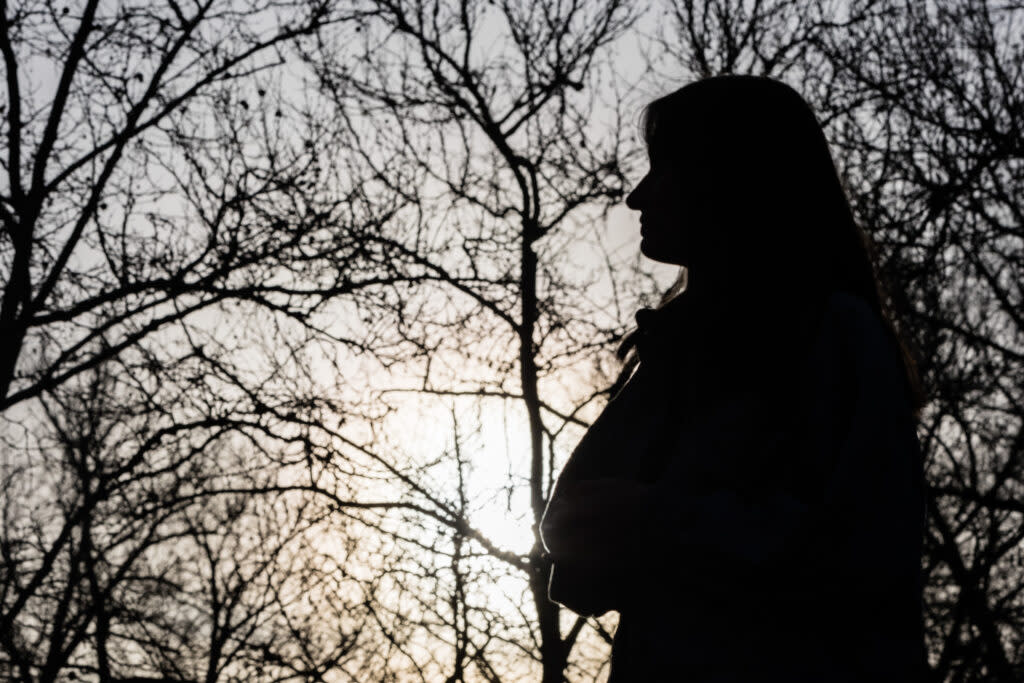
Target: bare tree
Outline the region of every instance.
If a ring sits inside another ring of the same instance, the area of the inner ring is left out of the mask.
[[[405,195],[409,209],[398,213],[378,240],[432,279],[398,297],[388,315],[397,380],[380,388],[379,401],[486,405],[489,416],[507,414],[523,431],[521,450],[503,457],[494,432],[482,427],[472,447],[479,456],[459,455],[459,439],[453,440],[439,463],[435,452],[407,444],[396,453],[422,490],[446,501],[448,521],[478,519],[493,493],[464,483],[462,458],[509,474],[501,487],[530,510],[522,525],[532,529],[532,546],[512,553],[492,538],[490,547],[462,535],[461,522],[446,529],[430,518],[413,517],[396,533],[410,550],[381,575],[401,576],[407,595],[449,595],[453,606],[387,603],[388,628],[412,676],[430,679],[415,648],[451,653],[448,680],[531,678],[560,682],[567,675],[594,675],[607,657],[606,627],[579,617],[563,629],[561,608],[547,600],[548,563],[536,530],[560,462],[617,377],[619,366],[610,347],[621,335],[643,288],[629,282],[635,249],[627,256],[608,247],[599,229],[604,210],[625,195],[627,173],[637,158],[633,123],[638,107],[613,62],[617,43],[638,16],[626,3],[465,2],[364,2],[368,19],[362,26],[344,28],[307,55],[367,163],[375,164],[381,182]],[[602,643],[585,658],[572,654],[581,633]],[[430,588],[446,566],[444,589]],[[515,584],[521,593],[501,598],[499,592]],[[427,612],[444,625],[424,623]],[[447,466],[447,482],[434,473]]]
[[[535,529],[563,457],[630,366],[612,354],[636,307],[655,298],[657,279],[604,230],[610,206],[622,199],[642,157],[632,132],[644,96],[640,77],[616,60],[628,36],[654,37],[661,53],[644,83],[661,86],[719,73],[759,73],[785,79],[803,92],[821,115],[859,219],[872,235],[902,328],[916,347],[931,400],[920,422],[932,495],[927,557],[927,629],[935,681],[1014,680],[1021,677],[1022,428],[1022,146],[1021,5],[981,1],[667,0],[645,16],[618,0],[582,3],[451,0],[256,3],[212,0],[194,3],[85,2],[80,9],[33,1],[1,6],[0,40],[7,92],[0,118],[5,183],[0,188],[2,452],[0,460],[0,672],[30,681],[81,675],[106,680],[558,680],[599,678],[606,669],[614,616],[579,619],[546,600],[548,566]],[[530,530],[519,546],[495,521]]]
[[[0,122],[4,170],[0,198],[0,259],[4,276],[0,316],[0,401],[3,411],[0,649],[3,671],[25,680],[52,680],[70,670],[88,671],[106,680],[176,661],[148,604],[184,599],[185,588],[169,579],[170,565],[152,558],[189,539],[210,538],[200,520],[186,534],[180,526],[197,508],[240,487],[225,483],[224,443],[240,439],[249,445],[247,471],[262,472],[264,485],[241,487],[251,495],[298,489],[288,468],[308,461],[288,449],[319,444],[312,421],[326,410],[337,423],[338,401],[315,400],[291,379],[302,371],[290,358],[319,342],[360,351],[323,313],[334,297],[391,281],[396,271],[368,246],[368,238],[400,201],[375,191],[371,202],[361,173],[351,166],[320,163],[315,143],[344,146],[339,129],[315,118],[288,89],[286,56],[296,40],[358,15],[317,2],[88,3],[75,7],[35,1],[0,5],[0,41],[6,90]],[[210,635],[205,679],[212,680],[239,664],[223,657],[240,627],[230,617],[220,621],[221,641]],[[290,656],[288,666],[318,667],[332,657],[329,646]],[[294,613],[282,593],[257,609]],[[289,548],[281,545],[264,569],[275,577]],[[275,529],[286,537],[313,524],[303,521]],[[183,601],[164,615],[173,621],[189,610]]]
[[[159,9],[147,3],[103,3],[93,0],[75,12],[47,3],[26,2],[3,7],[0,41],[7,90],[0,133],[4,149],[4,185],[0,194],[0,253],[6,274],[0,315],[3,343],[0,394],[6,410],[127,349],[137,348],[150,334],[227,299],[241,298],[288,310],[287,296],[306,300],[351,286],[340,281],[310,286],[299,278],[318,266],[334,266],[350,258],[339,229],[334,241],[322,239],[324,225],[376,223],[375,216],[359,216],[352,206],[310,206],[297,222],[287,223],[267,207],[304,198],[295,188],[326,179],[318,174],[310,138],[296,151],[296,140],[282,137],[284,94],[264,83],[279,73],[287,43],[343,18],[321,2],[255,3],[205,2],[184,10],[174,1]],[[257,161],[246,154],[260,131],[270,143]]]
[[[674,0],[659,4],[665,20],[654,37],[668,60],[664,67],[666,80],[690,79],[732,73],[764,75],[779,78],[801,78],[815,62],[817,57],[813,48],[822,31],[838,19],[838,9],[843,4],[828,0],[814,0],[807,2],[792,0]]]
[[[1024,24],[1024,7],[987,2],[954,1],[921,3],[870,3],[867,19],[825,43],[845,98],[865,102],[873,117],[846,124],[840,144],[856,150],[851,170],[858,183],[859,206],[885,253],[885,268],[907,299],[896,302],[915,335],[933,399],[922,423],[932,490],[927,566],[930,575],[927,621],[937,680],[1016,680],[1024,673],[1020,582],[1024,511],[1018,503],[1022,493],[1024,346],[1022,277],[1024,273],[1024,216],[1024,142],[1024,53],[1018,37]]]
[[[244,675],[309,677],[338,666],[352,655],[360,634],[361,585],[336,571],[350,544],[345,526],[335,513],[339,502],[314,495],[312,454],[325,448],[308,419],[286,417],[294,402],[267,407],[262,416],[248,408],[211,415],[205,409],[220,398],[203,385],[212,379],[204,361],[190,360],[192,381],[168,383],[165,395],[143,394],[145,387],[128,385],[126,371],[113,360],[47,394],[41,403],[51,427],[17,468],[6,468],[2,532],[3,598],[12,624],[3,636],[2,670],[18,679],[47,681],[76,672],[109,681],[144,672],[183,681],[234,680]],[[166,406],[177,403],[171,420]]]

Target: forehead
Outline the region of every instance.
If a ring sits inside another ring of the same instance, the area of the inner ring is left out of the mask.
[[[715,146],[714,141],[715,136],[708,130],[694,127],[675,131],[663,131],[648,138],[645,147],[649,161],[661,163],[680,163],[699,158],[704,158],[711,149]]]

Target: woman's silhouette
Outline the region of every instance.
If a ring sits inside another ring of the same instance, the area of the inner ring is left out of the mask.
[[[553,562],[549,597],[584,615],[621,612],[612,650],[611,681],[788,681],[920,681],[927,669],[923,638],[921,554],[925,520],[924,478],[915,422],[921,399],[915,368],[886,312],[866,239],[853,217],[820,125],[804,100],[787,85],[762,77],[724,76],[697,81],[648,105],[642,123],[651,169],[626,200],[641,216],[641,251],[651,259],[685,266],[686,288],[656,309],[637,312],[637,330],[624,345],[639,357],[639,366],[584,436],[558,479],[540,529]]]

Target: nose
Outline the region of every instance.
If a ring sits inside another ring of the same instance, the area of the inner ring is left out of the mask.
[[[627,196],[625,202],[627,207],[635,211],[641,210],[642,190],[645,186],[646,176]]]

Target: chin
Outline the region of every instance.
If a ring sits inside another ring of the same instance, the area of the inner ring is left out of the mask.
[[[652,245],[646,238],[642,238],[640,246],[640,250],[641,254],[650,259],[658,262],[675,265],[685,265],[682,258],[668,250],[658,248],[657,245]]]

